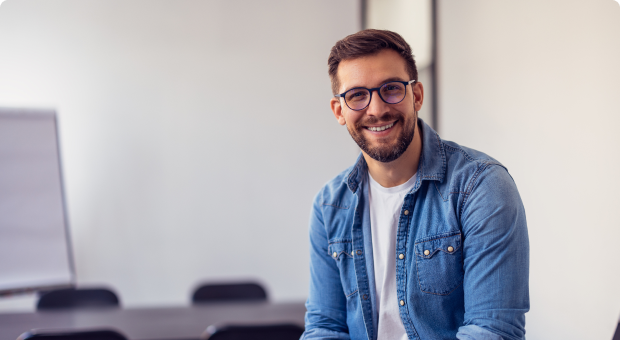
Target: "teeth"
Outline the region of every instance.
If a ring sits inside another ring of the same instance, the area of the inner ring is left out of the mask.
[[[390,128],[395,124],[393,123],[390,124],[385,126],[379,127],[369,127],[368,129],[372,131],[377,131],[377,132],[385,130]]]

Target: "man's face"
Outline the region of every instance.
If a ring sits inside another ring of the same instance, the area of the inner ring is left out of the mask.
[[[415,82],[415,86],[408,85],[405,97],[400,103],[394,104],[385,103],[375,90],[372,94],[372,99],[369,105],[365,109],[358,111],[351,110],[346,104],[342,98],[333,98],[331,102],[332,110],[341,125],[346,125],[350,134],[357,144],[367,155],[376,160],[385,163],[390,162],[398,158],[406,151],[414,136],[417,118],[416,112],[421,106],[422,100],[414,101],[414,91],[419,97],[423,95],[421,84]],[[393,50],[387,49],[374,55],[343,61],[339,64],[337,75],[340,83],[339,94],[356,87],[376,88],[390,81],[410,81],[409,76],[406,70],[405,60]]]

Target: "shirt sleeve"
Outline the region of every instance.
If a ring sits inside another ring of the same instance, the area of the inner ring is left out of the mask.
[[[503,340],[503,337],[495,333],[494,333],[475,325],[471,324],[469,325],[460,327],[456,336],[458,340]]]
[[[328,254],[328,244],[327,233],[322,218],[320,197],[318,194],[314,202],[310,220],[310,284],[309,295],[306,305],[307,310],[305,318],[305,331],[301,338],[302,340],[311,339],[349,339],[347,321],[346,298],[341,283],[339,270],[335,262]]]
[[[459,330],[457,338],[463,340],[475,339],[510,340],[525,339],[525,314],[529,309],[529,245],[525,211],[514,181],[505,168],[499,165],[488,164],[481,167],[470,184],[471,190],[467,190],[461,207],[461,220],[463,233],[464,269],[464,297],[465,307],[464,324]]]

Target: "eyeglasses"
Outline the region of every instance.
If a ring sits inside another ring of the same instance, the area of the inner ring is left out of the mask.
[[[407,85],[409,85],[416,82],[416,80],[412,80],[408,82],[402,81],[393,81],[386,83],[379,87],[370,89],[362,87],[353,88],[340,94],[335,95],[334,97],[343,98],[347,106],[352,110],[359,111],[365,109],[370,104],[372,97],[372,92],[377,91],[380,97],[385,103],[392,104],[396,104],[401,102],[405,98]]]

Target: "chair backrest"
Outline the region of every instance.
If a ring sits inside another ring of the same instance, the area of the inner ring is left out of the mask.
[[[50,291],[43,294],[39,299],[37,306],[37,310],[76,308],[111,307],[119,307],[119,300],[115,293],[107,289],[100,288],[94,289],[81,289],[69,288]]]
[[[616,329],[615,333],[612,340],[620,340],[620,320],[619,322]]]
[[[90,330],[68,331],[33,331],[24,333],[17,338],[17,340],[128,340],[125,336],[115,330],[102,329],[100,330]]]
[[[246,282],[244,283],[210,284],[204,284],[194,291],[192,298],[192,303],[231,301],[244,301],[255,300],[253,301],[267,300],[267,295],[265,289],[259,284],[251,282]]]
[[[203,336],[204,339],[213,340],[298,340],[304,332],[304,328],[293,324],[282,324],[278,325],[257,325],[253,326],[231,325],[218,328],[213,326],[209,327]]]

